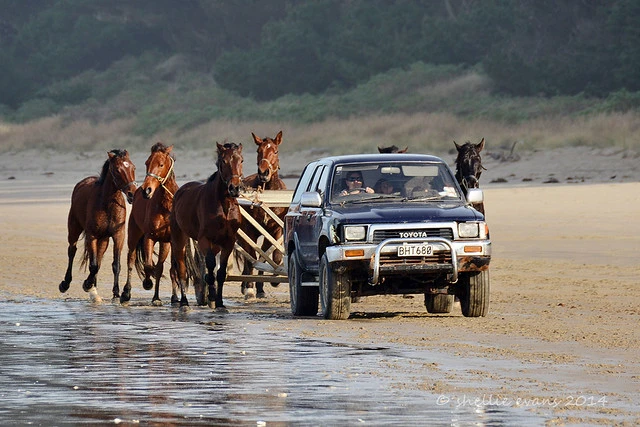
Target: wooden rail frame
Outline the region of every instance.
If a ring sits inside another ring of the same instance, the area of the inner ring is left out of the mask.
[[[249,192],[244,192],[237,198],[241,208],[241,213],[244,221],[251,223],[260,233],[262,238],[267,240],[272,244],[266,252],[262,250],[262,243],[259,238],[255,241],[251,240],[242,230],[238,230],[238,239],[242,239],[246,242],[256,251],[257,258],[250,256],[236,241],[235,246],[236,253],[245,260],[251,261],[254,265],[254,269],[263,274],[254,275],[228,274],[226,281],[254,281],[279,283],[288,282],[286,266],[273,262],[271,254],[278,248],[284,255],[283,237],[276,239],[250,215],[249,209],[262,209],[284,229],[284,223],[272,210],[272,208],[289,207],[294,190],[258,190]]]

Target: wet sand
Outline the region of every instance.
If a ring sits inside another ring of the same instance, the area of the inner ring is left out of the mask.
[[[439,397],[438,405],[469,406],[482,401],[490,406],[517,406],[542,414],[549,425],[640,424],[640,332],[636,326],[640,320],[640,234],[635,226],[640,208],[640,182],[567,183],[522,185],[519,179],[517,184],[485,184],[485,203],[493,246],[491,270],[491,303],[487,318],[463,318],[458,307],[449,315],[427,315],[421,298],[369,297],[352,306],[352,316],[346,322],[290,318],[287,285],[267,289],[267,300],[245,303],[236,282],[225,285],[225,297],[233,310],[262,313],[279,318],[277,328],[308,339],[401,348],[406,352],[437,354],[428,360],[417,356],[414,365],[405,366],[395,385],[399,390],[429,390]],[[16,299],[33,297],[51,300],[89,300],[80,287],[86,273],[76,267],[71,288],[64,296],[57,289],[66,267],[66,220],[71,190],[76,179],[71,168],[56,181],[49,175],[36,174],[0,181],[0,295]],[[111,288],[111,253],[109,249],[98,277],[100,295],[108,302]],[[153,291],[144,291],[139,283],[133,289],[134,302],[149,305]],[[165,302],[169,302],[169,284],[165,280],[161,294]],[[375,375],[396,376],[391,361],[388,372],[376,370]]]

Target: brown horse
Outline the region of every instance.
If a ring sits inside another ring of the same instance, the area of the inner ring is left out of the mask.
[[[84,290],[91,293],[92,298],[100,300],[95,288],[97,284],[96,277],[100,268],[102,259],[112,237],[114,243],[112,270],[114,275],[113,298],[119,298],[120,257],[125,238],[126,204],[122,193],[126,194],[127,202],[132,203],[137,184],[135,180],[135,168],[126,150],[115,149],[108,152],[108,157],[103,166],[100,176],[87,177],[76,184],[72,192],[71,205],[68,217],[68,265],[64,279],[58,287],[61,293],[68,291],[72,278],[72,268],[79,238],[84,232],[85,247],[82,265],[89,263],[89,274],[83,285]]]
[[[483,150],[485,142],[484,137],[477,145],[470,142],[460,145],[453,141],[457,151],[457,157],[455,161],[456,167],[456,171],[455,176],[460,186],[466,195],[469,188],[479,188],[479,181],[482,171],[485,169],[482,165],[480,152]],[[484,203],[474,204],[475,209],[484,214]]]
[[[388,147],[377,147],[379,153],[405,153],[408,151],[408,147],[403,148],[405,149],[399,149],[396,145],[392,145]]]
[[[158,306],[163,305],[159,296],[159,288],[160,280],[163,274],[164,264],[170,249],[170,214],[173,203],[173,197],[178,188],[175,178],[174,167],[174,159],[171,154],[174,145],[166,146],[159,142],[151,147],[151,153],[145,163],[146,167],[146,176],[144,182],[135,193],[128,225],[128,263],[127,280],[119,301],[124,304],[131,299],[131,275],[134,265],[140,277],[144,277],[143,282],[143,289],[150,290],[153,286],[152,276],[155,280],[155,292],[151,304]],[[177,285],[173,271],[171,271],[172,286],[172,303],[177,303]],[[154,247],[157,241],[159,247],[157,263],[153,262]]]
[[[170,216],[172,265],[175,265],[177,279],[181,293],[180,307],[189,306],[185,291],[188,285],[187,278],[187,247],[190,243],[190,239],[197,241],[197,247],[204,256],[207,272],[204,278],[208,286],[208,298],[210,308],[215,303],[216,310],[226,311],[223,301],[223,287],[226,277],[228,261],[236,240],[237,231],[241,223],[242,218],[237,200],[242,183],[242,144],[228,143],[222,145],[217,142],[217,171],[205,182],[189,182],[180,187],[174,197],[174,205]],[[196,291],[197,304],[204,304],[204,296]],[[217,273],[215,278],[216,256],[220,252],[220,259]],[[194,281],[199,279],[194,276]]]
[[[257,152],[257,173],[248,176],[242,181],[245,187],[260,191],[265,190],[286,190],[286,183],[279,177],[278,170],[280,169],[278,152],[282,139],[282,130],[273,139],[269,137],[261,138],[252,133],[253,140],[258,147]],[[252,209],[250,211],[251,216],[260,224],[277,240],[283,235],[282,227],[262,209]],[[241,224],[241,229],[255,242],[262,235],[253,225],[246,221]],[[256,252],[244,239],[239,239],[238,243],[251,257],[256,258]],[[249,297],[254,293],[252,282],[242,282],[242,293]],[[264,286],[263,282],[255,282],[255,295],[259,298],[265,297]],[[250,275],[253,271],[253,263],[245,258],[242,275]],[[272,255],[273,261],[278,264],[282,263],[283,253],[276,249]],[[288,208],[273,208],[274,213],[283,221]],[[265,253],[272,244],[265,238],[262,245],[262,249]],[[272,283],[274,287],[279,283]]]

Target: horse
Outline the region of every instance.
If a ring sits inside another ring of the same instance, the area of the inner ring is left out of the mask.
[[[286,184],[279,176],[278,171],[280,167],[278,154],[283,134],[280,130],[274,138],[267,137],[261,138],[252,133],[253,140],[257,146],[257,173],[247,176],[243,181],[244,186],[257,191],[270,190],[286,190]],[[283,233],[282,227],[262,209],[255,209],[251,208],[250,214],[276,240],[280,239]],[[254,290],[252,282],[242,282],[241,289],[246,298],[255,296],[262,299],[266,296],[263,282],[256,282]],[[254,243],[262,234],[251,224],[246,221],[242,223],[241,228]],[[243,239],[239,239],[238,244],[252,257],[256,260],[256,250]],[[245,258],[242,275],[253,274],[253,262]],[[272,258],[275,263],[280,264],[283,258],[282,252],[276,249],[272,254]],[[283,220],[288,208],[273,208],[273,213]],[[271,244],[268,240],[264,239],[261,250],[266,253]],[[274,287],[280,283],[272,283]]]
[[[204,182],[194,181],[186,183],[177,190],[174,196],[173,208],[170,215],[172,264],[175,269],[177,281],[181,291],[180,308],[186,308],[189,304],[185,292],[188,285],[187,268],[190,260],[188,248],[191,239],[197,242],[197,248],[204,257],[207,271],[203,278],[207,285],[209,307],[221,311],[227,311],[223,303],[223,287],[227,272],[228,259],[233,249],[242,218],[237,200],[242,184],[242,144],[229,143],[217,144],[217,171]],[[196,298],[199,305],[204,305],[205,291],[200,292],[196,288]],[[216,257],[220,253],[219,265],[215,278]],[[190,274],[195,281],[201,279]]]
[[[85,243],[83,259],[81,265],[86,267],[89,262],[89,274],[83,283],[83,290],[90,293],[92,299],[97,302],[101,301],[96,289],[97,285],[97,276],[103,256],[108,247],[110,237],[113,241],[113,260],[112,267],[114,282],[112,291],[114,299],[119,297],[120,258],[125,236],[126,206],[123,192],[126,196],[127,202],[132,203],[137,185],[135,181],[135,166],[131,161],[126,150],[115,149],[108,152],[108,159],[104,162],[100,175],[87,177],[77,183],[73,189],[68,217],[68,265],[64,279],[59,286],[59,290],[62,294],[68,290],[72,279],[72,268],[79,238],[84,234]]]
[[[392,145],[388,147],[377,147],[379,153],[406,153],[408,150],[408,146],[403,149],[401,149],[395,145]]]
[[[487,169],[482,165],[480,152],[483,150],[485,142],[484,137],[478,144],[474,144],[469,141],[462,145],[457,144],[454,140],[454,144],[457,150],[457,157],[455,161],[456,167],[456,171],[455,176],[460,186],[466,195],[470,188],[479,188],[479,181],[482,171]],[[475,209],[484,214],[484,203],[474,204]]]
[[[127,280],[120,298],[120,303],[124,304],[131,299],[131,275],[134,265],[139,276],[144,279],[142,284],[145,291],[153,288],[152,276],[155,280],[155,292],[151,303],[156,306],[161,306],[162,302],[159,296],[159,288],[160,280],[163,274],[164,264],[170,249],[170,222],[169,218],[173,202],[173,197],[178,189],[175,177],[174,166],[175,160],[171,153],[174,145],[165,146],[161,141],[151,146],[151,153],[145,163],[146,167],[146,176],[144,182],[135,192],[128,224],[128,233]],[[177,304],[177,285],[175,278],[174,271],[171,271],[172,289],[172,304]],[[159,247],[157,263],[153,262],[154,247],[157,241]]]

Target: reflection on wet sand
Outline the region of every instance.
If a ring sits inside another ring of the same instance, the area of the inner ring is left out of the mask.
[[[463,423],[537,425],[541,419],[516,408],[497,408],[487,412],[437,405],[437,397],[426,391],[393,387],[399,382],[410,382],[412,378],[404,378],[389,374],[388,365],[411,363],[400,349],[367,348],[307,339],[278,327],[278,315],[268,317],[269,329],[259,314],[239,313],[220,315],[204,309],[194,309],[186,313],[166,307],[91,305],[84,301],[7,301],[0,302],[1,352],[0,358],[0,393],[2,400],[0,423],[35,424],[97,422],[117,422],[171,425],[233,425],[264,422],[293,423],[300,425],[386,424],[421,425],[427,420],[447,425],[456,420]]]

